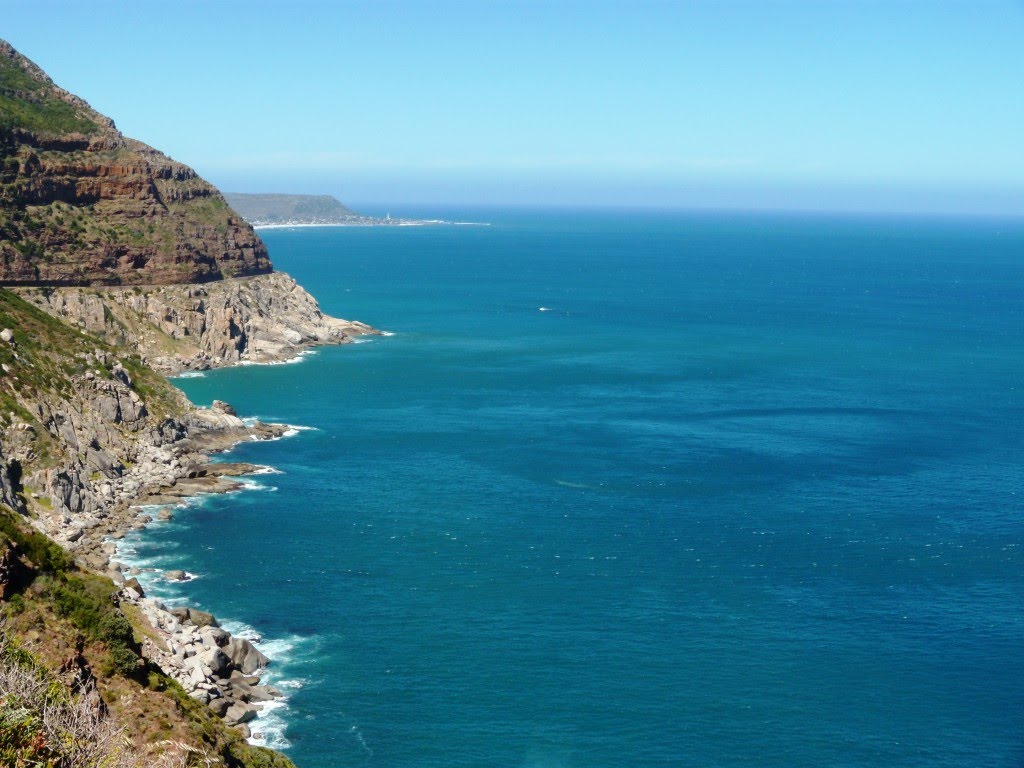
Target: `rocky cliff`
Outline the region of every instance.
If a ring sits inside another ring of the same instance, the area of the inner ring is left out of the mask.
[[[220,193],[188,167],[138,141],[124,137],[110,119],[94,111],[86,102],[55,85],[43,71],[0,39],[0,285],[158,285],[205,282],[224,278],[268,273],[272,269],[265,246],[246,223],[231,210]]]
[[[250,278],[229,279],[198,285],[169,286],[153,289],[102,288],[18,289],[22,296],[51,314],[105,338],[108,342],[135,349],[149,366],[166,373],[189,369],[203,369],[241,363],[277,362],[292,359],[307,346],[348,343],[354,336],[380,332],[364,324],[323,315],[315,299],[285,273],[275,273]]]

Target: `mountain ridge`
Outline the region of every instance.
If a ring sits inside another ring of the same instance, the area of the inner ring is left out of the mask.
[[[266,274],[273,270],[267,250],[250,225],[233,211],[220,193],[190,167],[137,140],[122,136],[111,119],[93,110],[87,102],[59,87],[36,65],[0,39],[0,285],[157,285],[207,282],[224,278]]]

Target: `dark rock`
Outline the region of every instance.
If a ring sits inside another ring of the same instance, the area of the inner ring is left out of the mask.
[[[209,708],[218,716],[223,718],[231,703],[228,699],[222,697],[220,698],[215,698],[209,702]]]
[[[267,666],[269,659],[255,648],[249,641],[242,638],[233,638],[224,648],[237,668],[247,675],[252,673],[259,669]]]
[[[223,717],[226,722],[230,725],[234,725],[252,721],[257,716],[257,711],[253,706],[239,702],[235,702],[228,707]]]
[[[208,626],[216,628],[220,626],[216,618],[210,613],[193,608],[189,608],[188,611],[190,620],[198,627],[204,627]]]
[[[213,648],[197,654],[197,657],[203,665],[209,667],[214,676],[221,677],[230,670],[231,660],[220,648]]]
[[[124,582],[123,588],[133,590],[141,597],[146,596],[143,589],[137,578],[133,577]]]

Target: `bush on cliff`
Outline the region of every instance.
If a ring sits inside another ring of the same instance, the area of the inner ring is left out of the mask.
[[[14,642],[0,628],[0,766],[38,766],[42,768],[135,768],[185,765],[185,756],[168,754],[161,759],[143,758],[129,745],[125,730],[106,717],[95,690],[83,685],[77,693],[72,693],[66,684],[52,673],[37,659]]]

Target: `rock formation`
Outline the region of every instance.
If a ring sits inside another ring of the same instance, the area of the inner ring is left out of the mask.
[[[338,319],[323,314],[314,298],[285,273],[274,273],[250,278],[230,279],[198,285],[170,286],[144,290],[121,288],[91,289],[19,289],[22,296],[49,313],[105,338],[108,342],[136,349],[148,365],[166,373],[189,369],[204,369],[247,362],[271,362],[292,359],[308,345],[348,343],[353,336],[380,332],[362,323]]]

